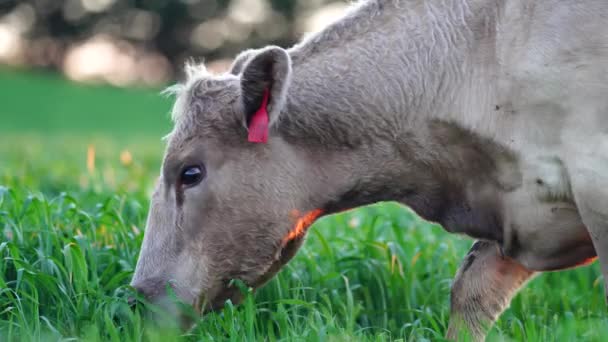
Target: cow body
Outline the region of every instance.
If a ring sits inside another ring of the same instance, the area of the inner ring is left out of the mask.
[[[171,138],[137,270],[133,283],[140,288],[172,279],[187,285],[181,297],[196,303],[202,295],[219,303],[235,294],[223,294],[226,277],[238,277],[255,287],[265,282],[292,257],[301,242],[279,243],[290,231],[287,212],[316,210],[325,214],[381,201],[399,201],[451,232],[466,234],[480,240],[474,245],[454,280],[449,337],[455,338],[463,329],[482,339],[486,329],[506,307],[518,288],[536,272],[575,267],[598,255],[606,278],[608,270],[608,28],[608,3],[602,0],[577,1],[473,0],[421,1],[378,0],[361,2],[342,19],[287,51],[277,47],[247,51],[237,58],[229,75],[211,76],[203,68],[192,71],[186,84],[181,88],[175,110],[176,127]],[[250,113],[258,109],[262,92],[269,91],[270,139],[266,145],[247,144],[245,135]],[[208,176],[199,190],[181,189],[170,179],[179,178],[178,166],[205,162]],[[249,258],[243,267],[228,250],[241,248],[246,241],[261,243],[255,250],[240,249]],[[196,276],[186,276],[190,270],[163,273],[164,264],[190,265]],[[166,226],[190,225],[186,242]],[[235,228],[228,233],[218,228],[225,224]],[[234,268],[227,276],[214,274]],[[179,254],[170,248],[175,245],[181,246]]]
[[[602,1],[585,1],[574,4],[561,1],[513,1],[370,1],[335,26],[291,49],[294,60],[294,76],[291,91],[303,117],[325,112],[325,119],[344,114],[334,125],[347,128],[350,134],[362,139],[370,123],[384,135],[403,136],[404,149],[410,149],[412,133],[427,144],[434,140],[437,146],[419,149],[415,154],[439,154],[438,149],[450,150],[451,156],[419,157],[437,165],[445,161],[452,164],[446,167],[464,169],[454,182],[465,184],[483,176],[482,164],[487,163],[494,174],[483,184],[470,184],[451,202],[469,203],[463,207],[457,203],[449,213],[425,213],[425,209],[416,210],[425,218],[441,223],[448,230],[499,242],[505,254],[515,257],[526,267],[540,271],[559,269],[595,255],[589,234],[578,211],[573,183],[588,183],[589,172],[599,185],[606,181],[608,149],[608,31],[602,27],[607,24],[608,4]],[[336,101],[319,101],[319,108],[309,108],[297,98],[309,99],[322,96]],[[420,200],[391,198],[418,209]],[[608,192],[597,189],[592,196],[600,202]],[[355,29],[350,32],[340,32],[349,22]],[[431,128],[438,122],[442,122],[443,129]],[[492,152],[487,149],[491,143],[497,145]],[[474,201],[485,207],[474,209]]]

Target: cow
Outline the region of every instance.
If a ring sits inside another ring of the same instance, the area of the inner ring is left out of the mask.
[[[426,220],[440,224],[449,232],[464,234],[476,240],[457,273],[451,289],[451,315],[447,336],[453,340],[465,331],[480,341],[522,285],[537,273],[581,266],[598,257],[604,279],[608,276],[608,3],[604,0],[371,0],[358,2],[341,19],[290,48],[271,46],[241,52],[227,73],[212,76],[203,65],[188,65],[186,81],[170,89],[177,96],[173,112],[174,128],[169,136],[157,188],[152,197],[144,240],[131,285],[153,302],[166,303],[166,283],[170,283],[178,298],[202,312],[220,308],[227,299],[237,303],[242,295],[229,281],[237,278],[254,289],[263,285],[296,254],[311,223],[319,217],[382,201],[396,201],[409,207]]]

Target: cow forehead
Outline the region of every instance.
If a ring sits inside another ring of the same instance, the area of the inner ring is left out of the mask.
[[[208,73],[203,69],[194,69],[199,71],[186,71],[186,80],[183,82],[170,87],[165,90],[164,94],[175,97],[175,101],[171,115],[172,119],[176,124],[184,120],[188,121],[193,117],[214,110],[218,110],[214,106],[223,105],[237,97],[240,89],[238,76],[230,74],[213,75]]]
[[[171,88],[176,98],[172,111],[173,130],[163,138],[167,143],[167,154],[176,152],[191,144],[208,137],[226,134],[225,129],[230,126],[234,126],[236,106],[234,105],[239,98],[238,82],[231,79],[221,79],[217,77],[213,79],[202,79],[189,85],[182,84]]]

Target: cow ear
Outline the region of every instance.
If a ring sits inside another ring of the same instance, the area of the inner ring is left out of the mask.
[[[267,111],[269,126],[276,122],[283,107],[284,106],[291,77],[291,59],[287,51],[279,47],[273,46],[258,50],[254,50],[243,64],[240,74],[242,101],[245,117],[244,116],[246,126],[249,127],[254,116],[260,113],[260,111]],[[234,65],[234,70],[238,69],[238,65]]]
[[[230,68],[229,73],[236,76],[240,75],[245,65],[259,50],[251,49],[241,52],[234,60]]]

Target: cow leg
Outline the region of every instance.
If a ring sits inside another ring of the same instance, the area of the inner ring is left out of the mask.
[[[482,341],[494,322],[507,306],[518,290],[534,273],[512,259],[501,255],[497,242],[477,241],[473,245],[458,271],[451,289],[451,314],[447,336],[451,340],[471,339],[477,341]]]
[[[588,145],[587,153],[578,153],[569,166],[569,170],[574,198],[583,222],[589,232],[601,267],[607,299],[608,297],[608,142],[605,138],[598,141],[594,141],[594,145]]]
[[[604,281],[605,294],[608,302],[608,216],[595,212],[589,208],[581,208],[580,211],[584,224],[586,225],[592,239],[601,268]],[[608,197],[604,203],[608,209]]]

